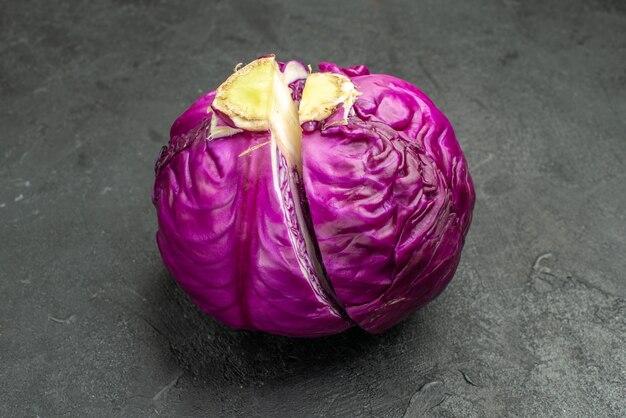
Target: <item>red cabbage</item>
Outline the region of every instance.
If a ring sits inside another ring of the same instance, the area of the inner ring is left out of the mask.
[[[373,333],[382,333],[437,296],[451,280],[459,262],[464,239],[470,225],[475,195],[467,164],[448,120],[424,93],[410,83],[388,75],[370,74],[365,66],[341,68],[331,63],[320,63],[320,72],[346,76],[358,93],[355,103],[345,99],[325,120],[303,120],[295,150],[285,150],[280,141],[281,121],[245,128],[215,102],[216,91],[203,95],[172,124],[170,144],[164,147],[157,162],[153,200],[160,221],[156,239],[166,267],[194,302],[209,314],[229,326],[299,337],[313,337],[339,333],[355,325]],[[289,68],[278,62],[292,98],[284,106],[298,105],[307,81],[303,65],[291,62]],[[277,118],[292,111],[278,105]]]

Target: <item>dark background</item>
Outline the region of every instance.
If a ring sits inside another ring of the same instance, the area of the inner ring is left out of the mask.
[[[410,416],[624,416],[626,377],[626,185],[626,3],[622,1],[298,1],[218,1],[55,2],[43,1],[0,1],[0,416]],[[373,72],[391,73],[419,85],[451,119],[467,157],[477,190],[475,217],[455,279],[438,299],[383,336],[370,336],[357,330],[320,340],[295,340],[227,329],[199,312],[176,286],[162,265],[154,239],[156,216],[150,201],[155,157],[168,138],[169,125],[200,93],[215,88],[237,65],[269,52],[315,65],[323,59],[346,65],[366,63]]]

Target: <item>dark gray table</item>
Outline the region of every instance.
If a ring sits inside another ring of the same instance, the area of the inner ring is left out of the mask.
[[[358,1],[198,1],[193,4],[146,0],[101,2],[2,1],[0,21],[0,416],[419,416],[624,416],[626,412],[626,279],[626,3],[618,1]],[[150,199],[154,159],[167,139],[169,124],[202,92],[214,88],[236,64],[268,52],[314,64],[325,59],[345,65],[368,64],[373,71],[395,74],[422,87],[451,118],[468,159],[477,190],[475,217],[456,278],[440,298],[383,336],[370,336],[357,330],[321,340],[296,340],[226,329],[198,311],[172,281],[162,265],[154,240],[156,221]]]

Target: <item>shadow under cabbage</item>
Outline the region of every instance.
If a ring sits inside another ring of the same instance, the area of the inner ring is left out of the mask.
[[[295,374],[322,372],[338,364],[347,364],[394,345],[406,325],[406,321],[381,335],[372,335],[356,327],[337,335],[311,339],[290,338],[251,331],[231,329],[214,320],[194,304],[164,269],[158,276],[157,283],[151,295],[154,303],[156,320],[163,335],[169,342],[170,348],[180,367],[193,376],[197,382],[235,384],[265,384],[268,380],[281,379]]]

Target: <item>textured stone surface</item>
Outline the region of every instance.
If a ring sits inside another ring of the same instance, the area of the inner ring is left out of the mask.
[[[394,416],[625,416],[626,374],[626,162],[626,8],[621,1],[386,1],[205,1],[201,2],[141,1],[86,2],[2,1],[0,19],[0,232],[0,416]],[[357,330],[321,340],[295,340],[227,329],[199,312],[173,283],[161,264],[154,238],[155,216],[150,200],[154,160],[166,138],[170,122],[201,92],[214,88],[236,64],[273,51],[281,58],[314,63],[325,59],[345,65],[368,64],[373,71],[395,74],[422,87],[451,119],[469,161],[477,191],[475,217],[457,276],[441,297],[385,335],[373,337]]]

